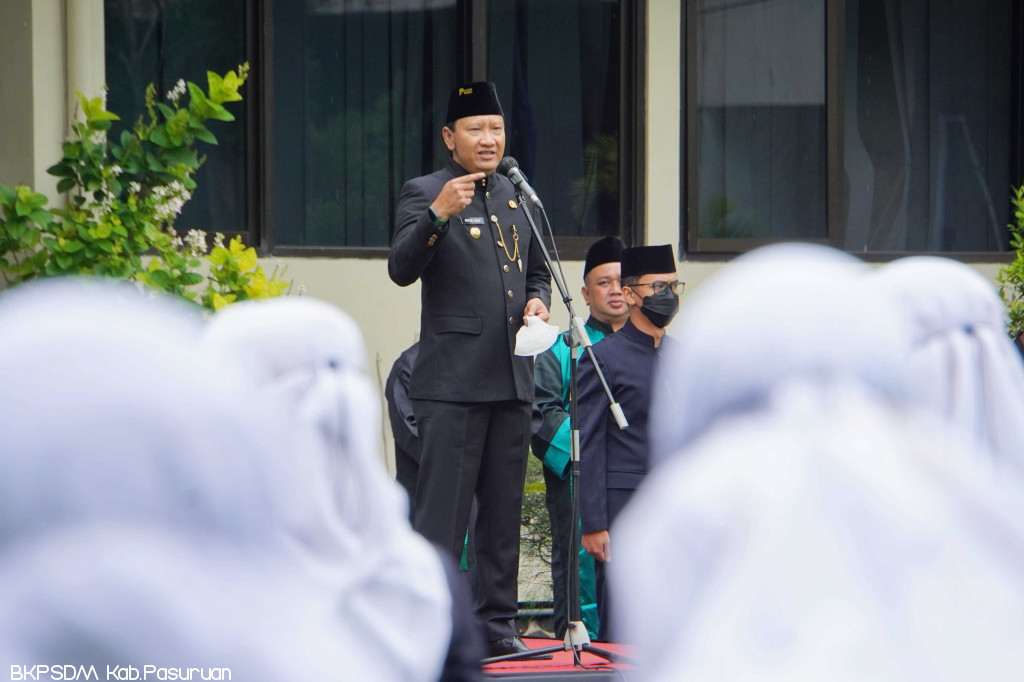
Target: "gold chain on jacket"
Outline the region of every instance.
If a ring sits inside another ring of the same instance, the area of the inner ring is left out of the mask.
[[[499,233],[499,244],[503,249],[507,258],[511,262],[516,262],[520,255],[518,241],[518,234],[516,225],[512,225],[512,231],[514,246],[513,253],[510,255],[508,251],[500,225],[495,217],[494,221]]]

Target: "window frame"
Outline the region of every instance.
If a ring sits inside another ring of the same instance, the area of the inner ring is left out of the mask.
[[[261,256],[384,259],[389,255],[390,246],[303,246],[278,244],[276,239],[274,191],[273,20],[273,0],[251,0],[247,4],[247,54],[251,66],[248,101],[250,120],[247,151],[247,231]],[[621,87],[624,95],[620,100],[619,213],[620,237],[628,244],[643,243],[645,232],[643,224],[645,179],[639,153],[644,140],[646,65],[645,19],[648,0],[618,0],[622,9],[619,50]],[[487,31],[487,0],[456,0],[457,31],[464,37],[456,56],[457,79],[463,81],[486,79]],[[582,237],[558,235],[559,254],[563,259],[584,260],[587,248],[601,235]]]
[[[685,0],[681,19],[681,77],[683,81],[680,128],[683,151],[680,184],[680,252],[685,260],[702,261],[728,260],[756,248],[786,240],[699,237],[697,230],[699,225],[698,178],[697,80],[695,71],[697,63],[697,22],[687,20],[697,16],[697,0]],[[844,194],[843,105],[842,95],[843,49],[845,42],[845,0],[826,0],[825,10],[826,154],[826,204],[827,238],[801,241],[828,245],[842,250],[847,199]],[[1012,18],[1015,36],[1011,56],[1011,136],[1010,140],[1011,172],[1018,179],[1010,183],[1024,182],[1024,153],[1022,149],[1024,109],[1024,27],[1022,0],[1014,0]],[[1014,252],[950,251],[871,251],[853,253],[867,262],[885,262],[912,255],[938,255],[966,262],[987,263],[1011,262]]]

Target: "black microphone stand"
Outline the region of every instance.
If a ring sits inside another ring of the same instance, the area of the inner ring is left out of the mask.
[[[588,353],[607,397],[610,409],[620,429],[628,428],[628,423],[620,406],[616,401],[591,348],[592,344],[586,331],[584,321],[575,314],[557,253],[553,260],[529,209],[526,197],[517,187],[516,196],[531,228],[533,238],[539,244],[548,270],[568,311],[570,322],[570,404],[569,408],[571,464],[570,468],[571,514],[572,529],[570,534],[569,551],[568,600],[569,604],[568,627],[562,645],[482,659],[483,664],[515,660],[524,660],[561,651],[574,651],[574,666],[582,666],[580,652],[585,651],[611,662],[630,662],[627,658],[592,645],[581,615],[579,573],[580,522],[579,475],[579,433],[576,413],[578,348],[582,347]],[[554,246],[554,234],[545,211],[541,206],[541,211]]]

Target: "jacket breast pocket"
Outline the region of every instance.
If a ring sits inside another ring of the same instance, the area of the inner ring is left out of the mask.
[[[440,316],[435,319],[434,328],[437,333],[462,333],[466,334],[479,335],[482,329],[482,323],[480,317],[464,316]]]

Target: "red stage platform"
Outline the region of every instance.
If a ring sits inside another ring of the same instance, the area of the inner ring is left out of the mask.
[[[551,660],[521,660],[492,663],[484,666],[484,672],[489,678],[514,680],[520,682],[567,680],[574,682],[605,682],[609,680],[629,680],[631,666],[624,662],[611,663],[600,657],[584,651],[580,655],[581,665],[575,665],[573,653],[566,651],[555,652]],[[619,644],[594,642],[593,646],[628,659],[630,655],[628,647]],[[533,649],[549,648],[560,644],[556,640],[532,638],[526,638],[525,643]]]

